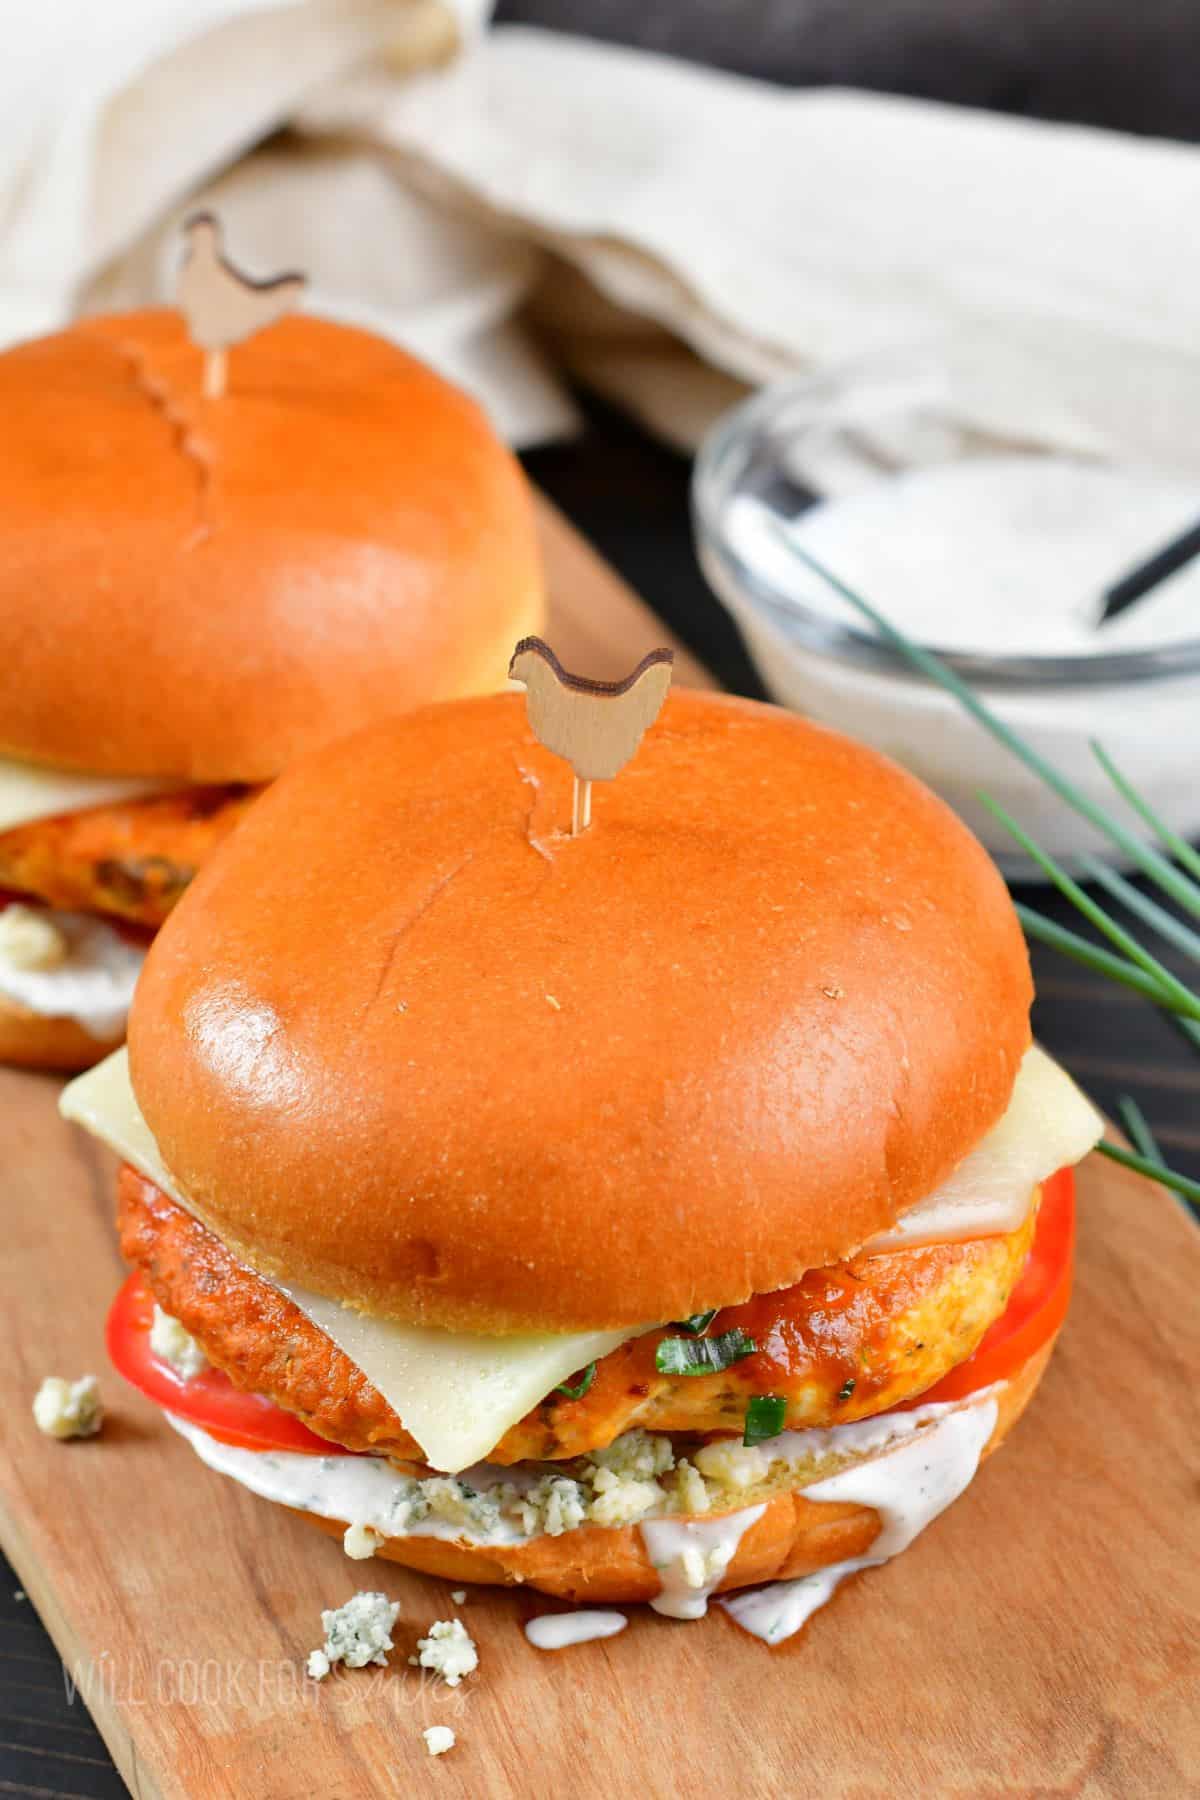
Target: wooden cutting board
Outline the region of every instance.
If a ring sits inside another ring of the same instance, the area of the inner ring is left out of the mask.
[[[476,1588],[455,1608],[446,1585],[384,1564],[348,1564],[336,1542],[206,1470],[156,1412],[106,1368],[102,1318],[123,1272],[112,1232],[113,1159],[57,1119],[57,1081],[0,1070],[0,1198],[7,1238],[0,1264],[0,1363],[8,1404],[0,1418],[0,1538],[132,1790],[144,1800],[373,1800],[373,1796],[708,1796],[1179,1795],[1200,1791],[1200,1592],[1197,1509],[1200,1235],[1168,1194],[1096,1157],[1082,1170],[1079,1269],[1074,1309],[1044,1386],[1011,1442],[962,1498],[903,1558],[848,1585],[793,1644],[772,1653],[718,1614],[687,1626],[635,1609],[622,1637],[550,1656],[528,1647],[520,1623],[550,1601]],[[666,634],[548,509],[543,517],[557,609],[552,637],[566,660],[594,672],[619,672]],[[381,1587],[402,1604],[392,1667],[307,1682],[302,1662],[321,1637],[320,1612],[363,1586]],[[59,1446],[35,1432],[28,1405],[44,1374],[99,1373],[110,1411],[101,1440]],[[407,1654],[432,1620],[460,1613],[480,1645],[481,1670],[453,1692],[407,1665]],[[458,1747],[432,1762],[419,1734],[431,1723],[453,1724]]]

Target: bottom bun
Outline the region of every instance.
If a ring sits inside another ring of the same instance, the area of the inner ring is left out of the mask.
[[[524,1585],[570,1601],[632,1603],[648,1601],[660,1594],[662,1584],[646,1553],[638,1525],[619,1528],[583,1527],[554,1536],[542,1535],[517,1545],[482,1546],[423,1536],[387,1539],[375,1554],[455,1583]],[[856,1504],[809,1501],[798,1491],[780,1494],[769,1500],[761,1517],[744,1534],[716,1593],[806,1574],[867,1553],[881,1528],[876,1510]],[[1015,1371],[997,1397],[997,1420],[982,1457],[997,1449],[1030,1401],[1055,1346],[1053,1338]],[[345,1525],[309,1514],[300,1515],[330,1534],[342,1536]]]
[[[0,995],[0,1062],[27,1068],[67,1071],[78,1071],[90,1067],[121,1046],[124,1040],[123,1032],[112,1038],[98,1039],[71,1018],[40,1016]]]

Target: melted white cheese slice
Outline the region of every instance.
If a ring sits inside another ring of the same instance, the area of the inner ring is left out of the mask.
[[[1013,1232],[1020,1227],[1029,1211],[1034,1188],[1059,1169],[1076,1164],[1103,1136],[1103,1119],[1061,1068],[1035,1044],[1025,1053],[1007,1112],[938,1190],[862,1247],[867,1254],[933,1243],[958,1241]]]
[[[482,1460],[503,1435],[562,1381],[645,1329],[574,1334],[532,1334],[500,1338],[408,1326],[359,1314],[330,1299],[289,1284],[273,1283],[365,1373],[420,1445],[432,1468],[454,1473]],[[66,1087],[59,1102],[62,1114],[84,1126],[189,1211],[195,1211],[173,1181],[136,1102],[129,1079],[127,1053],[123,1048]]]
[[[48,768],[0,757],[0,833],[48,817],[125,800],[135,799],[181,787],[183,783],[149,779],[101,776]]]
[[[325,1297],[289,1285],[274,1283],[353,1360],[396,1412],[435,1469],[453,1473],[485,1459],[504,1434],[561,1381],[639,1333],[635,1331],[497,1338],[405,1326],[356,1313]],[[1033,1048],[1024,1059],[1007,1114],[940,1190],[867,1247],[869,1251],[925,1242],[983,1236],[1017,1228],[1028,1212],[1032,1188],[1057,1169],[1080,1158],[1101,1136],[1102,1120],[1065,1074],[1041,1051]],[[173,1181],[134,1099],[123,1049],[67,1086],[59,1109],[103,1141],[189,1211],[195,1211]]]

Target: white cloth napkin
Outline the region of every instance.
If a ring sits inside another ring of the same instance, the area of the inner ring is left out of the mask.
[[[789,92],[644,55],[515,27],[482,29],[488,1],[404,0],[110,0],[95,19],[65,0],[48,0],[5,31],[21,52],[0,68],[0,338],[52,327],[77,308],[170,296],[178,212],[201,196],[220,204],[235,256],[257,273],[299,263],[314,277],[313,305],[393,332],[481,394],[513,441],[526,444],[570,429],[573,413],[554,366],[583,375],[675,442],[690,446],[730,399],[783,372],[809,371],[827,378],[831,416],[846,416],[866,438],[867,459],[902,464],[985,446],[1035,445],[1200,470],[1200,343],[1194,322],[1199,257],[1187,222],[1200,215],[1200,150],[845,91]],[[913,354],[939,370],[938,393],[895,405],[895,360]],[[858,479],[841,452],[798,471],[829,488]]]

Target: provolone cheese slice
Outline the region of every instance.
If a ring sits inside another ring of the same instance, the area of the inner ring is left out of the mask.
[[[139,798],[181,787],[182,783],[148,779],[100,776],[51,769],[0,757],[0,833],[45,818],[120,801]]]
[[[1007,1112],[939,1189],[862,1247],[865,1254],[1008,1233],[1018,1229],[1027,1215],[1034,1187],[1058,1170],[1078,1162],[1103,1136],[1103,1119],[1067,1075],[1043,1050],[1033,1045],[1024,1056]]]
[[[501,1437],[558,1383],[639,1333],[607,1332],[490,1337],[405,1326],[355,1313],[333,1300],[287,1284],[273,1283],[362,1370],[399,1416],[434,1468],[453,1473],[484,1459]],[[1101,1118],[1056,1063],[1035,1047],[1025,1056],[1007,1113],[943,1187],[866,1247],[869,1252],[1016,1230],[1027,1212],[1033,1187],[1056,1170],[1079,1159],[1102,1135]],[[124,1048],[67,1086],[59,1103],[64,1116],[84,1126],[189,1211],[195,1211],[173,1181],[133,1095]]]
[[[639,1333],[627,1331],[489,1337],[407,1326],[358,1314],[328,1298],[288,1284],[273,1283],[359,1367],[401,1419],[435,1469],[454,1473],[484,1459],[504,1435],[559,1383]],[[137,1105],[129,1080],[127,1054],[123,1048],[66,1087],[60,1099],[60,1111],[103,1141],[187,1210],[194,1212],[165,1167],[155,1141]]]

